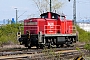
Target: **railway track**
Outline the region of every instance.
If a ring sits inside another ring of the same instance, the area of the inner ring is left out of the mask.
[[[54,57],[63,58],[70,59],[68,58],[73,58],[73,57],[81,55],[81,53],[79,51],[75,50],[68,50],[64,51],[57,51],[52,54],[49,53],[48,55],[46,52],[42,53],[38,52],[31,52],[17,53],[15,52],[12,54],[1,56],[0,55],[0,60],[3,60],[8,59],[6,60],[15,59],[24,59],[22,58],[27,59],[35,60],[38,59],[43,59],[52,58],[52,55]],[[82,52],[85,52],[85,50],[82,50]]]
[[[36,49],[37,48],[27,49],[27,48],[20,48],[20,49],[18,48],[18,49],[13,49],[13,50],[10,50],[8,49],[8,50],[3,50],[3,51],[0,51],[0,60],[5,60],[6,59],[6,60],[23,60],[26,59],[26,60],[36,60],[37,58],[38,60],[42,59],[43,60],[48,58],[49,59],[49,58],[52,58],[52,55],[54,58],[58,57],[62,59],[64,58],[72,58],[81,54],[78,50],[75,50],[75,47],[72,47],[72,48],[52,48],[52,49],[46,49],[46,50],[43,50],[43,49]],[[87,51],[85,49],[83,49],[83,47],[79,47],[83,53]],[[54,55],[54,56],[53,56]]]
[[[30,49],[24,48],[12,48],[8,49],[0,50],[0,56],[11,55],[17,54],[21,54],[28,53],[33,54],[37,52],[38,53],[42,53],[43,51],[46,52],[52,50],[50,49],[45,49],[47,50],[43,49],[38,49],[34,48]],[[52,48],[54,52],[61,51],[63,51],[66,50],[64,51],[69,50],[75,50],[77,48],[73,47],[69,47],[67,48]],[[78,47],[81,49],[83,49],[83,47]]]

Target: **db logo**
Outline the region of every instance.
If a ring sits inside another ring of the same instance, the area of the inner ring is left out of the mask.
[[[52,22],[48,22],[48,26],[50,26],[50,28],[54,28],[54,23]]]

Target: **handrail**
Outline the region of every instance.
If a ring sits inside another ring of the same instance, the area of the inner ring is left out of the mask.
[[[54,29],[55,33],[56,34],[58,29],[59,30],[61,31],[61,26],[59,25],[55,25],[51,26],[47,25],[44,25],[44,33],[45,35],[47,30],[50,31],[51,34]],[[47,27],[52,27],[50,28],[45,28]],[[60,28],[57,28],[58,27]]]

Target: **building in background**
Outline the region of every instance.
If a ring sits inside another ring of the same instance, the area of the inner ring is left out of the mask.
[[[77,24],[79,27],[88,32],[90,32],[90,20],[81,20],[83,21],[78,21]]]
[[[20,24],[24,24],[24,20],[21,20],[17,22]]]

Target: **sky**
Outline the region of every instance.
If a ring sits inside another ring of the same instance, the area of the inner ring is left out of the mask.
[[[18,12],[18,18],[19,16],[18,20],[23,20],[30,17],[39,17],[40,13],[36,5],[33,0],[0,0],[0,23],[3,23],[3,20],[6,20],[11,19],[16,17],[16,12],[15,8],[17,8]],[[90,21],[90,0],[76,0],[76,12],[77,20],[83,20],[81,19],[85,20],[89,19]],[[73,0],[72,0],[69,2],[66,0],[61,0],[65,2],[64,3],[62,7],[60,8],[60,12],[65,14],[68,20],[69,19],[73,19]]]

